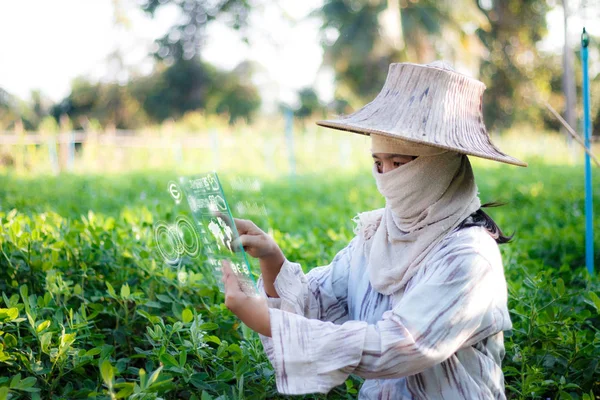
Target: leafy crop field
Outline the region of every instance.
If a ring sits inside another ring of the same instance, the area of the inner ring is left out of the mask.
[[[0,175],[0,400],[26,398],[59,399],[95,398],[170,399],[254,399],[277,398],[273,373],[257,336],[240,324],[222,303],[224,298],[199,260],[187,260],[178,270],[166,265],[153,253],[152,224],[170,217],[170,199],[162,194],[172,176],[166,173],[138,173],[112,176],[75,176],[20,178]],[[513,243],[502,246],[514,329],[507,337],[504,369],[509,399],[593,399],[600,395],[600,285],[597,278],[589,278],[584,267],[583,168],[537,165],[524,170],[510,167],[475,168],[482,201],[506,201],[506,206],[488,210],[505,232],[516,234]],[[262,195],[268,216],[259,223],[271,232],[289,259],[301,262],[306,270],[325,264],[352,238],[354,214],[384,205],[369,173],[323,174],[263,182]],[[351,379],[326,396],[309,396],[305,398],[355,399],[361,379]],[[596,178],[596,199],[600,198],[600,180]]]

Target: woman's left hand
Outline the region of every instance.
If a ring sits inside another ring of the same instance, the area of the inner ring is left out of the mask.
[[[230,310],[244,323],[251,329],[265,336],[271,337],[271,333],[269,309],[266,298],[249,296],[242,291],[240,287],[238,278],[232,270],[228,262],[223,262],[223,280],[225,287],[225,305]]]

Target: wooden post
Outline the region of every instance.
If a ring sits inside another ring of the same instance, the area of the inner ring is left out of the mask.
[[[64,114],[60,117],[58,141],[58,151],[59,167],[60,171],[67,170],[69,169],[69,147],[70,143],[69,136],[69,132],[73,130],[68,115]]]
[[[25,156],[26,152],[25,133],[23,123],[21,119],[18,119],[15,123],[14,127],[15,135],[19,143],[13,147],[15,148],[14,154],[15,164],[15,168],[17,172],[24,172],[26,168]]]
[[[57,176],[60,172],[60,168],[57,150],[57,146],[56,135],[50,134],[47,139],[47,143],[52,173]]]

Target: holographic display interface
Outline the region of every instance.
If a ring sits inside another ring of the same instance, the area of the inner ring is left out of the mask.
[[[257,295],[256,285],[247,256],[242,246],[236,240],[239,236],[221,184],[216,173],[212,172],[192,177],[181,177],[176,181],[169,181],[167,191],[175,202],[177,215],[173,223],[159,222],[154,226],[154,237],[157,250],[168,265],[180,267],[184,257],[188,257],[196,262],[203,262],[203,271],[214,278],[221,291],[224,291],[221,268],[222,262],[227,260],[238,278],[242,290],[248,294]],[[177,208],[187,206],[191,216],[186,215]]]

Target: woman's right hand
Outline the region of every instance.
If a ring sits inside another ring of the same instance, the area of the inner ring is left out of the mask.
[[[272,237],[271,237],[259,228],[250,220],[234,219],[239,236],[233,246],[237,247],[241,244],[246,252],[251,256],[260,260],[260,266],[262,274],[265,292],[269,297],[278,298],[279,296],[274,286],[274,282],[285,260],[283,253]]]
[[[260,259],[269,259],[282,253],[280,249],[273,239],[258,227],[250,220],[239,219],[235,218],[234,221],[240,238],[236,241],[235,245],[241,245],[250,256]]]

